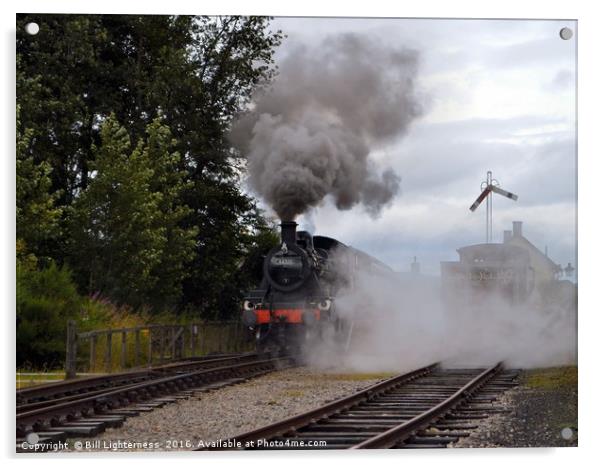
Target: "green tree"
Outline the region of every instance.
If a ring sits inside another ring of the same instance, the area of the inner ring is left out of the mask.
[[[51,184],[51,167],[46,161],[36,163],[31,152],[31,145],[32,131],[28,129],[23,129],[20,117],[20,107],[17,105],[16,162],[16,234],[18,245],[17,252],[20,257],[33,254],[34,256],[43,257],[47,252],[47,244],[58,236],[61,210],[56,204],[57,193],[50,194]]]
[[[245,232],[241,239],[243,247],[239,254],[237,272],[230,276],[230,280],[219,290],[216,318],[230,318],[240,310],[240,303],[244,292],[258,287],[263,276],[263,265],[264,259],[270,249],[278,245],[280,241],[280,235],[276,226],[265,221],[260,211],[256,210],[253,215],[256,218],[248,223],[253,225],[253,229]]]
[[[188,208],[180,203],[180,191],[185,188],[184,173],[178,169],[179,154],[170,150],[173,143],[169,130],[157,120],[149,124],[147,140],[141,140],[133,149],[127,132],[112,115],[101,127],[101,143],[96,151],[93,172],[88,188],[74,203],[70,222],[72,237],[72,262],[81,276],[87,279],[86,288],[91,292],[103,294],[118,303],[139,306],[147,304],[158,306],[173,304],[179,297],[185,262],[189,261],[193,253],[195,228],[181,228],[178,223],[188,214]]]
[[[54,262],[50,262],[47,267],[40,270],[35,265],[17,261],[16,312],[17,321],[16,334],[16,351],[17,367],[61,367],[64,361],[65,347],[65,332],[67,319],[77,319],[82,303],[72,279],[70,271],[65,267],[58,267]]]
[[[255,89],[268,84],[275,72],[273,56],[284,35],[270,28],[270,17],[222,17],[127,15],[43,15],[22,14],[17,17],[17,98],[23,109],[23,125],[31,130],[31,153],[36,163],[45,162],[52,168],[50,193],[59,193],[58,206],[69,207],[76,202],[78,210],[67,209],[67,214],[80,211],[85,194],[94,180],[94,160],[103,150],[101,123],[113,112],[135,142],[145,138],[147,128],[158,116],[172,132],[173,149],[179,153],[178,168],[186,173],[185,188],[178,194],[181,202],[172,217],[186,233],[197,227],[194,256],[185,270],[188,277],[182,282],[184,293],[183,304],[198,305],[202,312],[213,313],[218,306],[221,314],[234,311],[220,299],[238,278],[241,258],[248,246],[250,232],[258,232],[255,201],[240,189],[241,162],[228,144],[227,135],[233,118],[244,109]],[[70,260],[78,263],[74,272],[79,283],[92,285],[89,268],[80,268],[87,260],[88,250],[75,251],[70,248]],[[63,263],[68,245],[82,240],[68,238],[73,229],[65,229],[64,234],[54,246],[52,257]],[[174,277],[182,277],[181,257],[165,257],[153,267],[165,268]],[[33,37],[24,33],[24,25],[31,20],[40,24],[40,33]],[[174,237],[166,241],[188,242],[173,229]],[[176,286],[169,285],[169,297],[176,293]]]
[[[183,228],[183,222],[191,213],[191,208],[184,203],[183,192],[192,185],[190,181],[186,181],[186,172],[180,168],[180,155],[175,150],[176,142],[172,137],[170,130],[157,118],[148,127],[148,136],[145,152],[149,165],[153,172],[149,187],[151,193],[160,194],[157,207],[160,214],[154,227],[163,234],[165,243],[161,251],[158,265],[150,272],[158,280],[149,295],[149,301],[157,308],[167,305],[178,304],[182,298],[182,282],[188,275],[188,264],[192,262],[195,252],[196,237],[198,233],[198,226],[191,225]]]
[[[88,164],[93,158],[92,146],[99,144],[99,122],[113,112],[135,140],[144,136],[147,127],[159,114],[172,130],[179,152],[183,155],[182,164],[197,175],[229,176],[233,174],[230,149],[226,136],[231,121],[245,106],[254,90],[271,79],[274,73],[273,54],[282,39],[282,32],[270,30],[268,17],[218,17],[135,15],[24,15],[17,17],[17,41],[18,75],[24,78],[17,81],[17,96],[27,115],[24,125],[34,131],[34,152],[52,164],[55,187],[64,190],[63,201],[68,204],[88,183]],[[25,33],[24,26],[31,20],[40,24],[40,33],[34,37]]]

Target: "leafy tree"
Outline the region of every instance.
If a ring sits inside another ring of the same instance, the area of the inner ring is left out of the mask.
[[[65,191],[63,201],[70,202],[88,183],[88,163],[93,157],[92,146],[99,143],[99,122],[113,112],[135,140],[143,136],[147,125],[160,115],[172,130],[179,152],[185,157],[181,162],[197,175],[229,176],[233,174],[230,149],[225,136],[232,118],[244,108],[254,90],[271,79],[274,73],[273,54],[282,39],[281,31],[270,31],[268,17],[218,17],[131,15],[18,15],[17,26],[18,73],[28,79],[17,80],[18,99],[27,113],[26,127],[31,128],[35,135],[33,145],[36,153],[53,164],[55,185]],[[40,33],[33,37],[24,33],[24,24],[34,20],[40,24]]]
[[[239,269],[251,238],[260,228],[254,200],[240,190],[241,164],[226,138],[232,120],[245,106],[256,89],[268,83],[275,73],[273,54],[283,37],[281,32],[270,29],[267,17],[221,17],[126,15],[24,15],[17,16],[17,98],[23,110],[23,126],[31,130],[30,151],[35,163],[47,163],[51,168],[49,193],[58,193],[57,204],[65,208],[68,224],[73,227],[81,217],[82,207],[99,194],[85,194],[95,182],[95,158],[104,153],[102,124],[112,112],[134,141],[145,139],[148,126],[158,117],[172,132],[173,144],[170,150],[181,154],[176,165],[186,174],[183,188],[177,190],[179,199],[169,217],[171,237],[160,234],[161,242],[188,243],[188,236],[181,234],[196,228],[195,251],[184,269],[179,254],[180,248],[157,247],[158,260],[153,254],[141,265],[150,282],[141,285],[134,303],[145,297],[153,301],[167,295],[172,303],[178,288],[183,286],[184,296],[180,302],[200,307],[202,313],[212,314],[218,306],[221,314],[234,311],[221,298],[233,284],[240,286]],[[62,264],[68,251],[78,283],[97,288],[100,280],[105,289],[118,290],[118,281],[128,279],[94,250],[92,256],[103,263],[99,270],[85,267],[90,251],[70,248],[73,244],[83,245],[80,228],[77,239],[69,237],[77,231],[70,227],[53,246],[51,255]],[[31,37],[23,31],[28,21],[40,23],[40,34]],[[118,227],[114,226],[86,225],[90,232],[102,232]],[[149,179],[143,182],[138,174],[133,187],[160,183]],[[131,243],[155,242],[135,232],[129,232],[137,239]],[[156,281],[158,267],[174,280]],[[100,277],[99,271],[108,271],[116,277]],[[155,193],[170,185],[167,180],[161,188],[148,188]],[[176,278],[181,278],[185,270],[188,277],[175,286]],[[120,294],[122,300],[134,299]],[[69,209],[75,203],[78,209]]]
[[[157,118],[148,126],[148,137],[145,152],[150,167],[153,171],[149,186],[150,192],[160,194],[157,207],[160,214],[154,227],[163,233],[165,241],[159,260],[158,266],[151,271],[152,275],[158,279],[157,283],[149,295],[149,301],[157,308],[166,305],[173,305],[180,302],[182,294],[182,283],[188,274],[188,265],[193,259],[195,252],[196,237],[198,233],[198,227],[193,225],[183,227],[183,222],[191,213],[191,208],[184,203],[183,192],[191,187],[192,183],[186,180],[186,172],[180,169],[180,154],[174,151],[177,142],[172,138],[170,130]]]
[[[254,230],[246,232],[241,240],[245,247],[240,252],[238,268],[236,272],[219,292],[217,299],[216,318],[231,318],[234,312],[238,312],[244,291],[258,287],[263,276],[263,265],[264,259],[270,249],[279,244],[280,240],[280,235],[276,226],[265,221],[259,211],[255,211]]]
[[[17,322],[16,337],[17,345],[16,349],[17,367],[36,366],[60,367],[64,363],[65,345],[65,332],[67,319],[77,318],[82,302],[74,284],[69,270],[65,267],[59,267],[52,261],[47,267],[40,270],[34,265],[17,260],[17,284],[16,307]]]
[[[171,151],[172,141],[169,130],[157,120],[149,125],[147,141],[141,140],[133,149],[127,132],[112,115],[101,127],[101,144],[96,151],[93,176],[87,189],[74,203],[71,218],[72,246],[72,262],[87,281],[86,288],[92,292],[98,292],[118,302],[138,306],[149,304],[157,306],[171,304],[180,297],[180,286],[184,273],[184,264],[193,255],[195,228],[181,228],[178,223],[188,214],[188,208],[180,203],[180,191],[185,188],[184,173],[178,169],[179,153]]]
[[[59,221],[61,214],[61,209],[55,205],[57,194],[50,194],[51,182],[50,178],[51,168],[47,162],[36,163],[30,151],[32,131],[23,129],[20,117],[20,109],[17,105],[16,164],[16,233],[18,244],[17,252],[20,257],[27,255],[42,256],[47,252],[47,243],[59,235]]]

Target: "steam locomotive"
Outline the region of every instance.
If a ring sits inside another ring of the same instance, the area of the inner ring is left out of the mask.
[[[309,232],[296,230],[297,224],[292,221],[282,221],[281,226],[281,244],[268,252],[263,263],[263,278],[258,289],[250,291],[244,298],[242,313],[242,321],[255,335],[257,351],[261,354],[293,354],[300,357],[304,346],[311,346],[328,335],[340,343],[349,338],[352,324],[337,312],[336,299],[341,290],[353,288],[359,271],[391,274],[392,270],[379,261],[360,251],[345,245],[335,239],[323,236],[312,236]]]

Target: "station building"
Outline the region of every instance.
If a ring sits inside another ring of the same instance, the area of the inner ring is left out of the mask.
[[[541,297],[550,296],[551,290],[557,290],[561,282],[571,282],[561,280],[562,276],[572,274],[573,269],[570,263],[564,269],[534,245],[523,235],[522,222],[514,221],[512,230],[504,231],[503,242],[471,245],[457,249],[460,260],[441,262],[441,283],[443,296],[465,299],[478,300],[494,293],[514,303],[521,303],[534,296]],[[567,284],[562,284],[562,288],[567,288]]]

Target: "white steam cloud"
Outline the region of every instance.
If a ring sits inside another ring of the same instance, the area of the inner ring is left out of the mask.
[[[354,288],[345,291],[336,298],[337,312],[354,323],[348,349],[336,344],[330,336],[322,340],[321,344],[308,350],[308,361],[314,366],[367,372],[384,371],[408,371],[437,361],[450,366],[482,366],[494,364],[503,360],[508,366],[525,368],[575,364],[577,343],[576,326],[576,287],[568,282],[559,282],[541,293],[534,292],[524,304],[512,305],[502,297],[492,295],[476,304],[458,304],[462,290],[457,291],[458,297],[441,297],[438,279],[421,277],[398,279],[387,279],[366,272],[358,277]]]
[[[399,190],[400,178],[392,169],[378,170],[368,157],[371,151],[405,134],[412,121],[422,113],[415,91],[414,81],[419,57],[416,51],[388,46],[372,38],[354,34],[344,34],[327,38],[315,47],[295,46],[279,65],[279,72],[272,89],[254,96],[253,111],[240,118],[233,126],[231,139],[247,158],[250,186],[266,200],[283,220],[290,220],[316,206],[328,195],[332,196],[338,209],[348,209],[361,203],[370,215],[376,216],[392,199]]]

